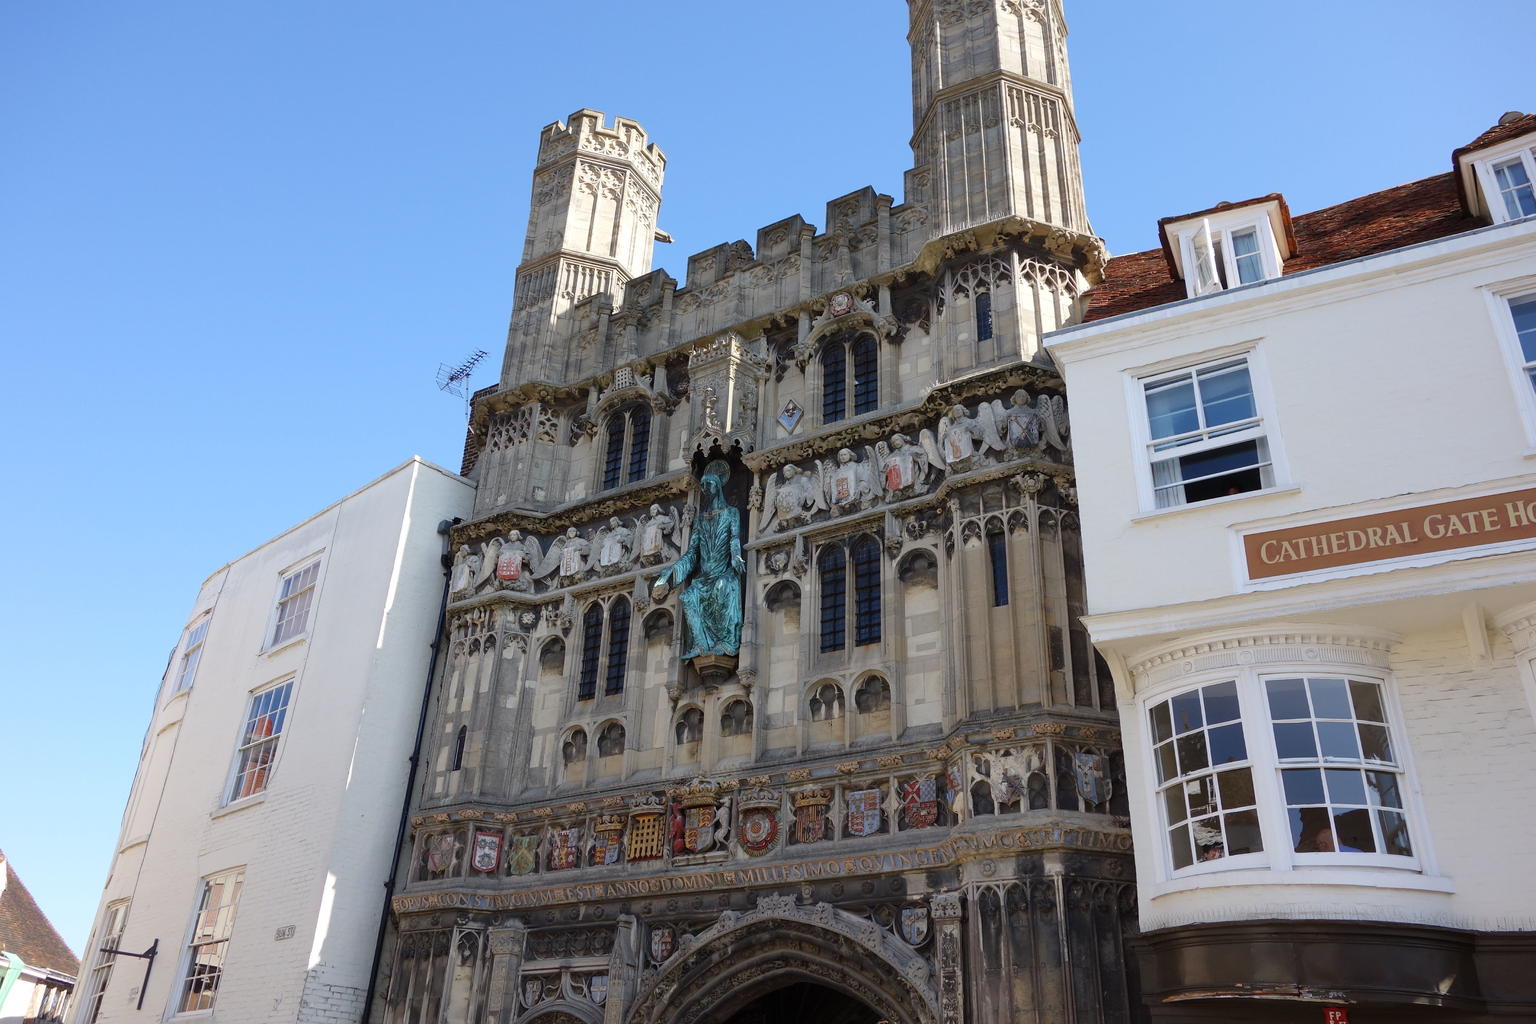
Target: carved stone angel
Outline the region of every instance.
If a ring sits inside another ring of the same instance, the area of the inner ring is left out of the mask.
[[[866,460],[861,462],[855,459],[852,451],[847,448],[839,449],[835,464],[818,462],[825,499],[835,512],[842,513],[870,507],[880,500],[881,490],[874,476],[875,450],[866,446]]]
[[[978,405],[976,414],[971,416],[963,405],[955,405],[947,416],[940,418],[936,439],[932,432],[925,430],[919,436],[931,457],[936,454],[950,468],[960,470],[972,469],[984,459],[989,451],[1002,451],[1005,445],[999,432],[999,414],[998,403],[982,402]]]
[[[1066,437],[1069,429],[1063,397],[1039,394],[1033,406],[1029,405],[1029,396],[1022,388],[1011,395],[1010,406],[1002,411],[1005,438],[1009,446],[1020,448],[1052,447],[1062,452],[1067,449]]]
[[[676,517],[657,504],[652,504],[647,515],[640,520],[637,534],[636,555],[641,564],[649,566],[672,560],[679,556],[680,551],[672,539],[678,525]]]
[[[456,554],[450,581],[450,591],[455,596],[466,596],[472,592],[475,579],[481,567],[481,556],[466,545],[461,544]]]
[[[557,575],[560,584],[565,585],[580,579],[593,569],[591,555],[592,543],[579,535],[576,527],[569,527],[564,536],[555,538],[551,543],[534,575],[536,580],[543,580],[552,575]]]
[[[776,521],[780,530],[803,524],[817,511],[826,511],[828,507],[821,484],[822,464],[818,461],[815,476],[792,464],[784,466],[782,471],[783,483],[778,483],[770,476],[765,493],[765,513],[761,528],[767,531]]]
[[[943,472],[945,466],[936,449],[931,453],[916,446],[908,436],[897,433],[887,442],[878,442],[874,447],[876,462],[881,472],[881,480],[887,500],[898,500],[926,492],[930,468]]]
[[[502,588],[523,592],[532,590],[532,570],[542,560],[538,542],[532,538],[524,538],[520,531],[514,529],[501,544],[494,562],[497,585]]]
[[[630,547],[634,532],[617,516],[612,516],[607,526],[599,529],[596,536],[594,560],[596,568],[605,575],[623,571],[631,566],[633,555]]]

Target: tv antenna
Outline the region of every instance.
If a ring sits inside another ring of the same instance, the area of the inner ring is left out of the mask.
[[[441,391],[458,397],[464,401],[468,414],[470,393],[469,380],[478,364],[489,354],[483,350],[475,350],[471,355],[455,365],[440,364],[437,373],[437,385]]]

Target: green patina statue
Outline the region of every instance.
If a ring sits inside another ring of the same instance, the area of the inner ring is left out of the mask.
[[[653,584],[653,599],[662,600],[674,585],[683,585],[681,601],[689,634],[682,657],[686,659],[715,655],[737,656],[740,646],[742,622],[741,582],[746,569],[741,550],[740,512],[725,501],[724,487],[730,471],[728,464],[716,459],[707,466],[701,478],[702,498],[686,552]]]

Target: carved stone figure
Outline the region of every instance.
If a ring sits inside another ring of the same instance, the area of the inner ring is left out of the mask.
[[[533,577],[542,580],[556,573],[561,584],[565,585],[580,579],[593,567],[591,563],[591,542],[580,536],[576,527],[569,527],[563,537],[555,537]]]
[[[803,524],[808,521],[814,512],[827,510],[827,505],[819,480],[792,463],[783,467],[781,484],[776,484],[770,477],[765,498],[765,515],[762,527],[766,531],[776,522],[780,530]]]
[[[707,655],[735,655],[739,652],[742,618],[741,582],[746,568],[741,549],[740,512],[725,501],[724,488],[730,468],[718,459],[707,465],[701,480],[702,500],[685,553],[655,582],[652,599],[663,600],[673,585],[683,585],[681,600],[689,633],[682,658],[689,659]]]
[[[974,416],[970,415],[963,405],[955,405],[947,416],[940,418],[936,439],[931,431],[924,430],[919,437],[932,457],[936,455],[951,469],[962,470],[969,469],[990,451],[1002,451],[1005,446],[998,429],[998,410],[992,403],[981,402]]]
[[[629,547],[634,535],[632,530],[625,526],[619,517],[615,516],[610,518],[608,526],[599,531],[596,556],[598,569],[605,574],[618,572],[628,567],[632,558]]]
[[[670,542],[677,525],[677,519],[658,504],[652,504],[646,517],[641,520],[638,533],[637,555],[642,565],[654,565],[676,554]]]
[[[1009,446],[1023,448],[1042,447],[1045,443],[1061,451],[1066,451],[1067,421],[1065,415],[1064,400],[1059,396],[1039,395],[1034,406],[1030,406],[1028,393],[1021,388],[1011,395],[1009,407],[1003,411],[1004,432]]]
[[[456,596],[466,596],[472,592],[475,578],[479,573],[481,562],[481,556],[473,551],[466,545],[460,544],[455,558],[451,580],[451,591]]]
[[[888,500],[896,500],[917,495],[927,490],[927,479],[930,467],[943,472],[944,464],[940,458],[936,465],[929,454],[918,447],[904,434],[895,434],[888,443],[881,442],[874,446],[882,477],[881,481]]]
[[[875,458],[873,450],[868,450],[866,462],[857,461],[849,448],[843,448],[837,453],[835,465],[822,464],[823,487],[827,501],[836,512],[846,512],[869,507],[880,499],[881,491],[873,475]]]
[[[524,592],[532,589],[532,578],[531,571],[537,563],[540,552],[536,541],[531,538],[525,539],[520,531],[513,530],[500,547],[495,563],[495,574],[498,587]]]

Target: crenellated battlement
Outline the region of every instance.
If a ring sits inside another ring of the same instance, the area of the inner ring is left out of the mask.
[[[665,174],[666,156],[656,144],[649,141],[646,131],[637,121],[616,115],[609,128],[604,112],[583,108],[574,112],[564,121],[557,121],[547,126],[541,131],[537,165],[539,170],[579,152],[624,160],[640,169],[650,185],[659,191]]]

